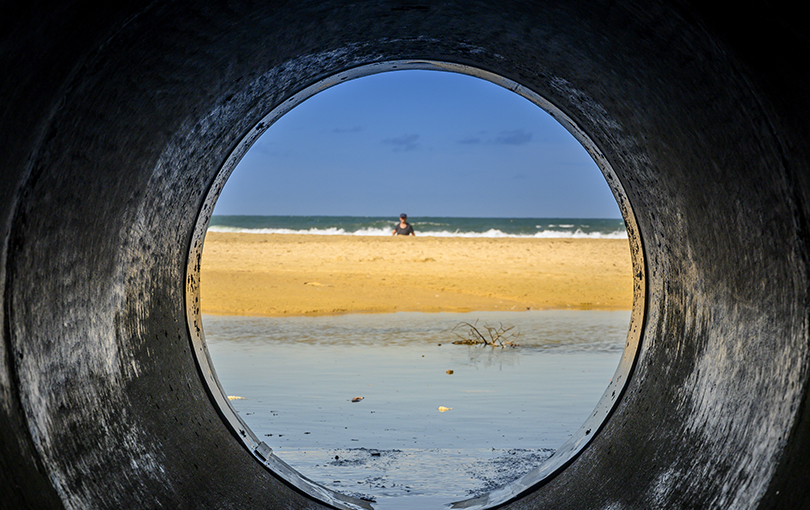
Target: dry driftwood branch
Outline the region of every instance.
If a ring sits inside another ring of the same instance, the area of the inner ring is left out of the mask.
[[[477,328],[478,320],[472,324],[465,322],[460,322],[451,330],[460,340],[454,341],[453,344],[472,345],[476,345],[481,344],[496,347],[516,347],[518,344],[514,342],[521,334],[512,332],[515,326],[504,327],[501,322],[497,328],[486,324],[482,327],[486,331],[486,336]],[[459,333],[458,329],[466,332],[466,336]]]

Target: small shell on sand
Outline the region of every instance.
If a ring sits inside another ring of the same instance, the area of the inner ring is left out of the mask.
[[[364,397],[363,396],[360,396],[352,398],[351,402],[358,402],[364,399]]]

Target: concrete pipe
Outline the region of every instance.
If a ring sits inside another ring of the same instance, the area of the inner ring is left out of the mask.
[[[0,318],[0,506],[7,508],[356,508],[368,505],[313,485],[288,468],[229,414],[206,367],[197,299],[199,237],[219,188],[236,160],[277,115],[321,86],[398,65],[446,67],[508,84],[556,114],[594,153],[631,224],[637,275],[636,310],[624,362],[628,381],[605,395],[603,414],[577,449],[504,491],[457,505],[470,508],[803,508],[810,505],[810,442],[807,243],[810,143],[807,57],[810,39],[797,13],[754,4],[732,13],[682,1],[469,2],[437,0],[278,2],[151,2],[132,0],[101,7],[91,1],[1,9],[0,208]]]

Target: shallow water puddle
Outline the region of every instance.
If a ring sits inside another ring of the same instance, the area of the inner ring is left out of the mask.
[[[376,509],[438,508],[448,503],[488,492],[517,478],[539,465],[578,428],[599,400],[619,362],[629,322],[629,311],[531,311],[422,314],[410,313],[281,318],[204,316],[205,335],[218,376],[227,395],[243,397],[230,402],[251,428],[281,458],[305,476],[333,490],[375,501]],[[455,324],[479,320],[478,324],[513,325],[520,334],[515,348],[453,345]]]

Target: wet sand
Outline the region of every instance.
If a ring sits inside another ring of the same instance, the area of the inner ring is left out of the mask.
[[[408,311],[431,312],[504,311],[529,309],[630,310],[632,303],[632,277],[628,241],[623,239],[558,239],[389,237],[333,236],[229,233],[209,232],[205,241],[201,274],[202,312],[210,314],[268,316],[327,315]]]

